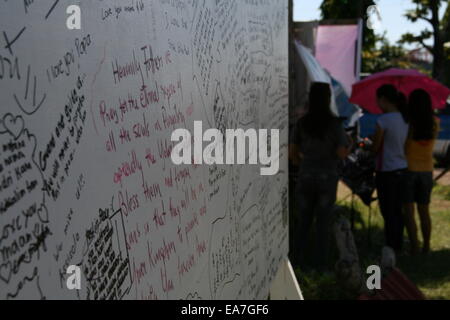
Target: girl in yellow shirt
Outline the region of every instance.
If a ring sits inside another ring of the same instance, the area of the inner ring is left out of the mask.
[[[419,252],[419,243],[417,235],[417,228],[414,217],[415,205],[416,202],[419,215],[421,228],[423,239],[423,252],[428,253],[430,249],[431,227],[431,221],[429,209],[433,184],[433,151],[435,143],[439,130],[439,119],[435,117],[432,108],[431,98],[425,90],[417,89],[411,93],[408,103],[408,107],[410,119],[410,127],[405,149],[408,165],[408,171],[406,176],[405,205],[405,220],[411,245],[411,253],[414,255]]]

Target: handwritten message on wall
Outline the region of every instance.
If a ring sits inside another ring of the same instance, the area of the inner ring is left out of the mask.
[[[0,299],[259,299],[268,297],[270,284],[288,250],[287,175],[288,95],[287,2],[283,0],[136,0],[31,1],[0,0]],[[171,160],[171,133],[178,128],[193,130],[194,121],[203,121],[203,129],[280,129],[280,170],[276,176],[260,176],[260,165],[174,165]],[[81,8],[81,30],[68,30],[66,8],[74,3]],[[81,267],[81,290],[68,290],[66,269],[72,265]]]

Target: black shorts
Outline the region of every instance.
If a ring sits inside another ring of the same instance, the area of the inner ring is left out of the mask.
[[[430,203],[431,199],[431,195],[433,186],[433,172],[416,172],[408,171],[405,177],[405,182],[404,199],[405,203],[416,203],[425,205]]]

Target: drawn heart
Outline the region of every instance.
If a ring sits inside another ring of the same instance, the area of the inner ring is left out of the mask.
[[[20,116],[14,117],[11,113],[10,115],[9,113],[4,116],[3,120],[3,124],[6,130],[16,139],[20,136],[24,128],[24,121],[22,117]]]
[[[41,222],[43,223],[47,223],[49,222],[48,211],[45,205],[46,204],[42,204],[38,210],[38,216]]]
[[[0,265],[0,279],[4,281],[7,285],[8,284],[11,278],[12,269],[11,266],[11,262],[10,262]]]

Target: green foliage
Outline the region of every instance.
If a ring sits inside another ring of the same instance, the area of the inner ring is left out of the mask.
[[[321,273],[314,271],[302,271],[298,268],[294,271],[300,284],[302,292],[304,296],[305,300],[353,300],[357,298],[357,295],[351,293],[345,290],[332,273]]]
[[[407,52],[403,49],[401,45],[393,45],[388,42],[385,35],[377,35],[370,29],[368,29],[366,23],[368,18],[366,14],[368,7],[376,3],[372,0],[363,0],[359,1],[351,0],[323,0],[320,8],[321,10],[323,19],[353,19],[363,17],[364,19],[362,66],[362,72],[367,73],[375,73],[392,67],[407,68],[417,68],[427,72],[427,69],[420,66],[414,65],[408,61]],[[410,34],[405,40],[413,40],[414,35]],[[422,35],[424,36],[431,37],[431,35]]]
[[[400,41],[400,43],[417,43],[421,44],[424,48],[426,48],[431,52],[433,49],[427,45],[425,43],[426,40],[430,40],[433,36],[433,32],[429,30],[422,30],[419,35],[415,35],[411,33],[407,33],[402,35],[402,37]]]
[[[322,14],[322,19],[328,20],[331,19],[351,19],[364,18],[364,32],[363,30],[364,37],[363,50],[371,50],[375,47],[376,39],[373,30],[368,29],[366,25],[367,19],[366,12],[368,7],[375,4],[373,0],[323,0],[323,1],[320,7]]]
[[[414,23],[420,20],[424,20],[431,24],[432,28],[440,28],[432,24],[434,23],[431,19],[431,1],[440,1],[438,0],[411,0],[416,5],[416,9],[409,10],[405,13],[405,17],[410,21]],[[400,41],[401,44],[407,43],[412,44],[416,43],[420,45],[428,50],[432,53],[434,49],[424,43],[428,40],[432,40],[434,36],[433,30],[426,29],[423,30],[417,35],[411,33],[407,33],[403,35]]]
[[[405,15],[411,22],[416,22],[419,20],[427,21],[432,28],[426,29],[417,34],[408,33],[404,34],[398,44],[390,44],[386,39],[384,35],[376,35],[372,30],[368,29],[366,23],[368,18],[366,14],[367,8],[376,3],[372,0],[323,0],[320,8],[321,10],[323,19],[347,19],[364,18],[362,72],[369,73],[379,72],[391,67],[410,68],[416,68],[423,72],[431,74],[439,80],[444,81],[450,86],[450,48],[444,50],[444,54],[436,54],[442,51],[443,42],[450,41],[450,5],[448,0],[410,0],[415,8],[406,12]],[[430,66],[426,65],[415,65],[410,62],[406,51],[402,46],[407,43],[410,44],[416,43],[430,51],[435,57],[433,72],[429,70]],[[434,42],[434,30],[440,30],[443,41],[432,46],[425,44],[429,41]],[[444,5],[447,5],[446,12],[441,22],[436,17],[436,9]]]
[[[429,0],[412,0],[412,2],[416,5],[416,9],[408,10],[405,15],[411,22],[415,22],[422,18],[430,16],[429,15],[430,5],[431,1]]]
[[[322,19],[334,19],[338,18],[343,19],[349,19],[361,17],[361,9],[360,4],[358,0],[324,0],[321,5],[320,8],[322,12]],[[364,13],[368,7],[375,4],[373,0],[363,0],[362,2]]]
[[[450,201],[450,186],[445,186],[439,185],[435,187],[433,191],[436,195],[446,200]]]
[[[384,33],[382,36],[377,36],[376,39],[377,46],[372,50],[367,50],[363,51],[363,58],[362,71],[366,73],[376,73],[391,68],[406,68],[404,69],[412,68],[417,69],[425,73],[430,73],[429,66],[425,65],[419,65],[411,62],[408,56],[408,52],[400,45],[394,45],[389,42]]]

